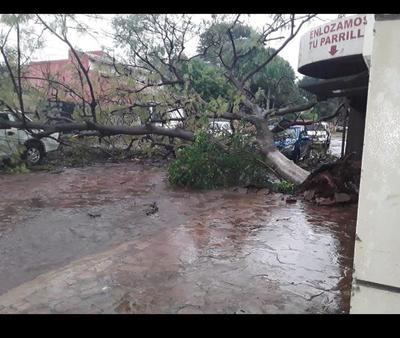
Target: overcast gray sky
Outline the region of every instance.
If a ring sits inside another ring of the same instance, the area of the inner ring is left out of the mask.
[[[112,17],[116,14],[101,15],[99,19],[94,19],[84,15],[77,16],[82,20],[90,27],[93,34],[81,34],[74,32],[70,32],[71,40],[77,48],[85,51],[98,50],[104,46],[108,47],[112,47],[112,40],[105,35],[112,32],[111,23]],[[289,62],[296,72],[297,76],[303,76],[297,72],[297,68],[300,37],[306,32],[312,28],[320,25],[327,21],[333,20],[337,18],[338,14],[319,14],[318,18],[303,26],[299,34],[281,51],[280,55]],[[41,51],[36,53],[33,57],[34,61],[44,60],[63,59],[67,57],[68,47],[62,42],[53,36],[46,35],[46,45]],[[252,14],[251,16],[243,15],[242,19],[255,28],[261,28],[267,21],[267,14]],[[187,47],[188,52],[194,53],[197,45],[197,39],[195,36],[189,43]],[[194,14],[193,17],[195,21],[199,22],[203,19],[209,19],[212,14]]]

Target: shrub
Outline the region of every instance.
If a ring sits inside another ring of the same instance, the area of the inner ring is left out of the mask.
[[[228,141],[224,143],[216,140],[204,131],[197,133],[194,142],[190,145],[177,151],[177,158],[170,165],[168,169],[168,178],[170,183],[177,186],[194,188],[199,189],[209,189],[237,185],[245,186],[252,185],[258,187],[271,187],[272,185],[269,179],[270,173],[266,166],[262,162],[261,157],[252,147],[248,138],[239,134],[230,135]]]

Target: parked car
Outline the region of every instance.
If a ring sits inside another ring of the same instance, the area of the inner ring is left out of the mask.
[[[331,134],[327,123],[323,122],[320,123],[306,126],[307,134],[312,140],[315,146],[316,145],[322,145],[325,150],[329,149],[331,138]]]
[[[335,129],[336,132],[343,132],[344,128],[343,126],[339,125],[337,125]],[[348,129],[348,128],[346,125],[346,133]]]
[[[303,126],[293,126],[283,131],[275,134],[274,135],[274,142],[278,149],[287,157],[295,162],[297,162],[307,156],[310,150],[312,144],[312,140],[308,137],[306,132]]]
[[[59,137],[59,133],[53,133],[49,137],[38,139],[36,138],[27,131],[11,127],[7,129],[0,129],[0,159],[8,158],[18,151],[19,146],[25,145],[26,149],[22,155],[23,158],[31,165],[35,165],[40,163],[48,152],[53,151],[58,149],[59,145],[57,141]],[[8,121],[17,121],[22,119],[22,115],[17,114],[5,111],[0,111],[0,119]],[[28,121],[32,121],[29,117],[25,116]],[[34,132],[39,130],[31,130]]]
[[[210,121],[209,124],[210,128],[215,132],[220,133],[226,133],[226,132],[231,134],[232,133],[232,129],[229,121],[219,120],[213,119],[215,120]]]

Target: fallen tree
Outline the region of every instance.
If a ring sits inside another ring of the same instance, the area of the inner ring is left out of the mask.
[[[26,121],[4,121],[0,120],[0,129],[10,128],[14,128],[30,130],[31,134],[38,139],[49,136],[54,133],[59,132],[69,132],[90,131],[90,136],[96,136],[100,137],[120,135],[130,135],[134,136],[141,135],[159,135],[181,139],[187,141],[194,141],[194,132],[180,128],[170,128],[154,126],[150,123],[139,126],[123,126],[105,125],[88,121],[82,123],[70,122],[52,124]],[[302,183],[310,173],[298,166],[293,167],[293,162],[283,155],[275,146],[272,139],[272,134],[268,127],[268,123],[264,120],[252,117],[243,119],[250,120],[256,128],[256,140],[259,146],[261,153],[265,155],[265,162],[282,178],[297,184]],[[225,118],[241,120],[244,118],[235,114],[225,113]]]
[[[3,101],[9,110],[22,113],[23,119],[17,122],[1,121],[0,128],[14,127],[27,130],[39,138],[47,136],[55,132],[87,132],[90,136],[108,137],[118,135],[159,135],[193,141],[195,130],[207,127],[210,119],[222,119],[250,124],[254,127],[255,139],[266,163],[283,178],[298,185],[306,179],[309,173],[281,154],[274,144],[273,135],[277,130],[270,130],[270,124],[282,117],[292,117],[291,121],[297,121],[298,113],[312,108],[317,102],[308,102],[298,95],[291,104],[286,104],[292,94],[283,95],[284,90],[291,94],[294,86],[294,71],[271,79],[267,71],[271,65],[287,73],[285,62],[278,58],[278,54],[298,33],[303,25],[316,15],[272,15],[261,32],[256,32],[241,22],[239,14],[231,19],[224,16],[220,18],[215,17],[209,25],[202,28],[203,32],[198,54],[190,57],[184,54],[189,34],[200,34],[189,16],[147,15],[117,16],[114,21],[114,40],[126,52],[117,63],[114,57],[111,63],[116,84],[112,88],[113,92],[103,97],[98,93],[89,69],[80,60],[80,55],[68,37],[68,20],[76,22],[75,15],[34,16],[36,23],[62,41],[70,48],[80,86],[74,87],[69,83],[43,75],[42,79],[54,88],[61,88],[65,94],[82,102],[83,109],[89,107],[89,115],[83,110],[84,122],[31,122],[25,119],[26,109],[23,96],[23,89],[30,85],[28,77],[23,75],[19,57],[14,68],[10,66],[12,58],[5,46],[7,38],[3,40],[1,49],[17,99],[16,103]],[[121,97],[132,103],[112,110],[126,110],[141,117],[142,125],[115,125],[106,104],[120,102]],[[19,44],[21,15],[9,27],[17,27],[17,56],[22,52]],[[275,48],[265,47],[272,41],[282,39],[282,43]],[[179,127],[173,128],[162,126],[179,119]],[[284,29],[289,32],[285,38],[275,35]],[[181,116],[177,118],[171,115],[172,111]]]

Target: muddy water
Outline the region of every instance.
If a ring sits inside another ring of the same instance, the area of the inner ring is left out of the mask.
[[[43,172],[0,177],[0,312],[89,313],[339,313],[348,312],[356,215],[356,206],[336,207],[317,207],[301,202],[287,204],[280,195],[268,195],[229,189],[203,192],[190,192],[168,187],[163,169],[131,163],[66,170],[57,174]],[[147,212],[154,201],[159,209],[153,214]]]

